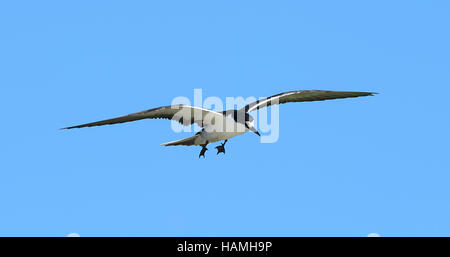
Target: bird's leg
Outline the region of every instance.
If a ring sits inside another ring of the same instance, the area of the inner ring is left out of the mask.
[[[226,139],[224,142],[225,143],[223,143],[220,145],[215,147],[217,150],[217,155],[222,152],[225,154],[225,147],[224,147],[227,141]]]
[[[206,147],[208,143],[207,141],[205,144],[201,145],[202,147],[202,149],[199,155],[199,159],[202,155],[205,159],[205,153],[208,149]]]

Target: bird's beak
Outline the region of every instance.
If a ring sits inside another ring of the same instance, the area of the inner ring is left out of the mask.
[[[249,130],[253,132],[259,136],[261,136],[259,132],[253,127],[249,127]]]

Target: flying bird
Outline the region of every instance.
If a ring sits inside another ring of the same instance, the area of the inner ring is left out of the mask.
[[[232,109],[221,112],[217,112],[203,108],[180,104],[160,107],[110,119],[79,125],[63,128],[64,129],[69,129],[98,126],[129,122],[144,119],[164,119],[175,120],[185,126],[196,124],[202,128],[200,131],[193,136],[183,139],[162,144],[164,146],[170,146],[183,145],[188,146],[197,145],[202,147],[199,157],[203,156],[207,150],[206,146],[211,143],[224,140],[222,144],[216,147],[218,153],[225,153],[225,143],[231,138],[245,133],[249,131],[261,136],[257,129],[255,128],[254,119],[249,113],[271,105],[282,104],[292,102],[297,102],[318,101],[353,97],[370,96],[377,94],[372,92],[359,92],[337,91],[315,90],[301,90],[286,92],[271,96],[251,103],[240,109]]]

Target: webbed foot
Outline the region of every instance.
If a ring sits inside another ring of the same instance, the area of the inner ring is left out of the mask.
[[[224,147],[227,141],[226,139],[224,142],[225,143],[223,143],[220,145],[215,147],[217,150],[217,155],[220,153],[224,153],[225,155],[225,147]]]
[[[207,142],[206,144],[202,145],[202,149],[199,155],[199,159],[202,155],[205,159],[205,153],[208,149],[207,150],[206,145],[209,143]]]
[[[203,147],[199,155],[199,159],[202,155],[205,159],[205,153],[208,149],[205,147]]]

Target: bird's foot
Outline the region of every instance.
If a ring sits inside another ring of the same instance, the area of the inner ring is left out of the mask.
[[[225,150],[224,146],[221,145],[219,146],[214,147],[217,149],[217,155],[220,153],[224,153],[225,155]]]
[[[199,159],[202,155],[205,159],[205,153],[208,149],[207,150],[206,145],[209,143],[207,142],[206,144],[202,145],[202,149],[199,155]]]
[[[203,147],[199,155],[199,159],[202,155],[205,159],[205,153],[208,149],[205,147]]]
[[[217,155],[220,153],[224,153],[225,155],[225,147],[224,147],[227,141],[226,139],[224,142],[225,143],[223,143],[220,145],[215,147],[217,150]]]

